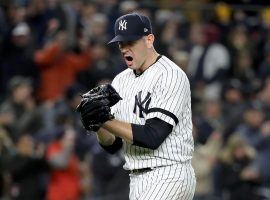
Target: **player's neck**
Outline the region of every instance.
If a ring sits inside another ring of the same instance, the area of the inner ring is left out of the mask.
[[[146,61],[143,63],[141,68],[135,71],[138,73],[142,73],[156,62],[158,57],[161,54],[158,54],[153,48],[153,52],[152,50],[147,57]]]

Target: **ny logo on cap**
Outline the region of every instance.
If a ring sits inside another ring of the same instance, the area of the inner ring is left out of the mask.
[[[127,29],[127,21],[125,20],[121,20],[119,23],[119,30],[123,30],[122,31]]]

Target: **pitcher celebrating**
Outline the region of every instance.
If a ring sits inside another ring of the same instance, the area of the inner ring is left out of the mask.
[[[122,16],[115,21],[115,37],[108,43],[117,43],[128,68],[116,76],[111,85],[104,85],[94,89],[83,95],[83,99],[78,107],[84,127],[88,130],[97,132],[97,138],[102,147],[109,152],[113,153],[123,148],[126,163],[123,168],[130,171],[130,190],[129,199],[134,200],[156,200],[167,199],[174,200],[185,199],[189,200],[193,198],[196,182],[191,160],[194,146],[192,132],[191,99],[191,94],[189,81],[184,71],[168,58],[157,53],[153,45],[155,38],[152,32],[152,27],[149,18],[138,13],[130,13]]]

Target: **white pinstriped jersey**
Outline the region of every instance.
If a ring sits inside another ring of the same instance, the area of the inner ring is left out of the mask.
[[[192,133],[191,106],[191,95],[189,82],[186,73],[173,62],[165,56],[161,56],[156,62],[143,72],[140,76],[136,76],[133,70],[128,68],[115,77],[112,83],[113,86],[123,99],[112,108],[112,113],[114,113],[116,119],[126,122],[144,125],[146,120],[157,117],[174,126],[173,130],[161,145],[155,150],[153,150],[133,145],[124,141],[123,149],[126,162],[124,168],[128,170],[169,165],[186,162],[191,160],[194,146]]]

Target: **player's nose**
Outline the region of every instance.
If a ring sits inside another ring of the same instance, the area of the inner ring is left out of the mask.
[[[124,47],[123,46],[120,50],[123,55],[127,53],[128,51],[128,49]]]

